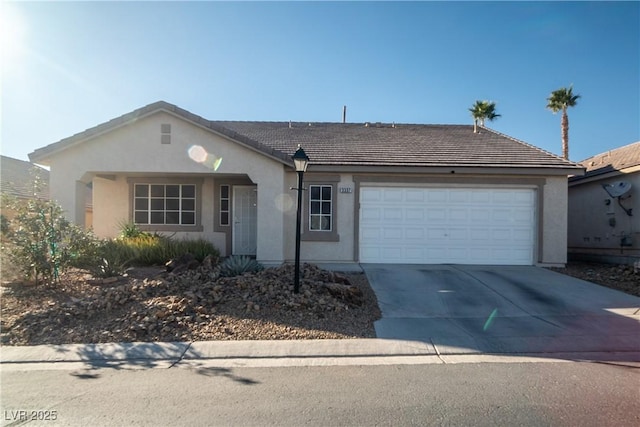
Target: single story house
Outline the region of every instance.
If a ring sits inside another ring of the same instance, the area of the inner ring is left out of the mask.
[[[300,145],[311,159],[304,179],[301,260],[313,262],[505,264],[509,265],[563,265],[566,261],[567,235],[567,176],[582,173],[582,167],[531,145],[483,127],[475,134],[472,125],[417,125],[413,124],[220,121],[209,120],[161,100],[30,153],[33,162],[50,166],[50,193],[66,210],[71,220],[82,223],[86,183],[93,183],[93,229],[98,236],[117,236],[121,222],[135,222],[142,229],[188,238],[204,238],[214,243],[224,255],[239,254],[254,255],[262,264],[277,264],[295,259],[297,179],[292,156]]]
[[[570,259],[604,261],[619,263],[632,263],[640,260],[640,141],[593,156],[581,162],[587,171],[584,175],[569,177],[569,219],[568,250]]]

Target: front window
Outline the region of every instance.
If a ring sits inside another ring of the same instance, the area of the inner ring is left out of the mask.
[[[134,223],[144,225],[196,225],[196,186],[193,184],[134,184]]]
[[[309,200],[310,204],[309,209],[309,231],[332,231],[333,224],[332,203],[333,203],[332,194],[333,187],[330,185],[309,185]]]

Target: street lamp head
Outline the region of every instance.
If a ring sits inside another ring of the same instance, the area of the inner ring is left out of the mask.
[[[292,157],[295,167],[296,172],[306,172],[307,166],[308,166],[309,158],[304,151],[300,145],[298,145],[298,149]]]

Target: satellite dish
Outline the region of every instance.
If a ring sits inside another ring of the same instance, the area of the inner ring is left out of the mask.
[[[606,192],[608,193],[610,197],[614,198],[618,198],[622,197],[626,195],[631,191],[632,185],[630,182],[624,181],[619,181],[609,184],[604,184],[602,185]]]

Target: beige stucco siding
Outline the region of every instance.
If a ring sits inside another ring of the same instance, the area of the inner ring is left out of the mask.
[[[542,228],[538,233],[541,246],[539,262],[542,265],[547,265],[566,264],[567,254],[567,177],[548,177],[544,186],[542,195],[539,196],[540,205],[538,208],[539,215],[542,215],[542,221],[538,221]]]
[[[277,161],[166,112],[159,112],[69,148],[51,157],[51,197],[60,203],[69,219],[78,223],[84,221],[77,214],[78,197],[78,181],[94,181],[94,209],[93,226],[96,234],[105,237],[117,236],[121,220],[130,220],[130,192],[127,178],[169,176],[187,179],[196,177],[202,180],[201,195],[201,219],[202,231],[197,233],[176,232],[176,237],[205,238],[217,245],[225,256],[224,233],[214,233],[213,220],[213,211],[215,204],[213,187],[217,177],[248,176],[258,187],[258,239],[257,258],[267,262],[278,262],[283,260],[283,216],[274,214],[275,203],[284,192],[284,165]],[[203,147],[212,157],[223,159],[217,170],[192,160],[189,156],[189,148],[195,145]],[[164,123],[171,125],[170,144],[161,144],[161,127]]]
[[[227,256],[232,226],[213,223],[219,216],[219,185],[257,185],[257,259],[267,265],[293,260],[295,255],[296,191],[290,187],[297,187],[297,174],[280,160],[165,111],[158,111],[150,115],[82,141],[49,155],[51,197],[61,204],[69,219],[79,223],[83,223],[85,202],[83,190],[86,183],[93,182],[93,228],[100,237],[114,237],[119,233],[121,222],[132,220],[132,187],[134,183],[149,180],[196,182],[200,190],[197,231],[170,231],[178,238],[204,238],[214,243]],[[304,230],[300,256],[304,262],[358,262],[358,222],[359,186],[373,182],[377,185],[454,186],[476,185],[525,187],[534,189],[538,196],[536,208],[537,238],[534,250],[537,264],[562,264],[566,262],[567,232],[567,180],[565,176],[545,176],[519,172],[508,175],[501,170],[474,169],[470,172],[458,171],[454,174],[428,171],[416,173],[377,171],[357,174],[347,167],[321,173],[312,163],[305,175],[305,189],[311,183],[321,183],[325,177],[335,190],[333,202],[335,207],[332,233],[322,236]],[[209,160],[203,164],[189,157],[189,147],[200,146],[209,154]],[[214,159],[222,159],[217,170],[212,167]],[[340,188],[352,189],[341,193]]]
[[[400,186],[505,186],[536,189],[537,199],[535,216],[537,226],[534,252],[536,265],[558,265],[566,263],[567,233],[567,178],[563,176],[550,177],[530,176],[497,176],[475,175],[453,177],[442,175],[405,176],[380,174],[363,176],[351,174],[341,174],[337,189],[337,223],[340,242],[301,241],[301,257],[302,261],[331,262],[357,262],[358,190],[359,186],[368,184]],[[285,216],[285,241],[290,242],[285,259],[290,260],[294,258],[295,225],[295,191],[290,191],[294,207]],[[291,173],[287,175],[287,187],[293,187],[297,185],[295,174]],[[339,193],[340,187],[351,188],[353,193]]]
[[[340,193],[339,188],[354,188],[352,174],[340,174],[335,186],[336,191],[334,195],[337,209],[334,225],[339,237],[339,241],[324,241],[302,240],[301,245],[301,260],[308,262],[352,262],[357,261],[354,257],[354,214],[355,192],[349,193]],[[295,256],[295,233],[297,198],[297,192],[293,190],[288,190],[287,204],[291,207],[285,212],[285,225],[284,232],[287,245],[286,260],[293,260]],[[297,175],[293,173],[287,173],[287,189],[297,186]],[[307,214],[307,202],[303,198],[303,215]],[[304,223],[301,229],[302,233],[323,233],[305,230]],[[306,179],[315,175],[311,172],[304,175]],[[303,187],[308,190],[310,182],[304,182]]]

